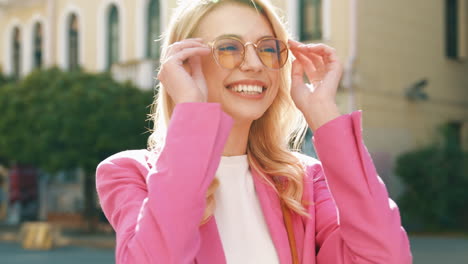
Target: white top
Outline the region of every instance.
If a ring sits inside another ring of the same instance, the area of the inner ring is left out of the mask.
[[[214,214],[226,258],[228,264],[277,264],[279,261],[274,244],[270,236],[269,231],[262,212],[261,206],[256,194],[251,172],[248,164],[247,155],[241,155],[239,156],[222,156],[216,175],[220,182],[220,185],[215,193],[216,207]]]

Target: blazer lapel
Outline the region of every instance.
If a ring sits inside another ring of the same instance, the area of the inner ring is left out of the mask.
[[[225,256],[220,237],[214,216],[213,215],[207,223],[200,227],[200,232],[201,242],[200,249],[197,255],[195,263],[210,264],[225,264],[226,262]]]
[[[275,192],[261,177],[256,170],[252,169],[251,171],[253,178],[255,187],[268,228],[279,258],[280,264],[291,264],[292,262],[287,232],[285,227],[279,198]]]

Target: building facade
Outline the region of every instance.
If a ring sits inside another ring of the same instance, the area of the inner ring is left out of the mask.
[[[389,188],[391,195],[398,195],[402,188],[393,172],[396,157],[403,152],[429,144],[436,136],[436,129],[440,124],[451,123],[459,129],[460,143],[467,147],[468,137],[468,0],[447,0],[437,1],[415,0],[411,1],[333,0],[272,0],[287,22],[288,28],[294,38],[307,43],[325,43],[335,48],[345,68],[337,99],[338,103],[344,112],[360,109],[364,110],[364,137],[379,172]],[[177,0],[0,0],[0,67],[5,75],[23,77],[36,68],[57,65],[66,71],[80,67],[90,72],[111,71],[116,80],[130,80],[142,88],[147,89],[154,87],[154,79],[159,57],[159,37],[167,25]]]

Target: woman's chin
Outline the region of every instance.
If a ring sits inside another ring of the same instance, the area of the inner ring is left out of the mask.
[[[247,109],[241,109],[243,110],[230,111],[230,113],[229,113],[234,120],[239,123],[250,123],[262,117],[265,112],[266,111],[257,110],[247,111]]]

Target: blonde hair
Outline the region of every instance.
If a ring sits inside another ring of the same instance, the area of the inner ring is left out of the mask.
[[[286,64],[280,71],[280,88],[276,97],[263,116],[253,122],[250,129],[248,138],[247,153],[249,165],[258,172],[263,180],[272,187],[288,208],[301,215],[308,216],[302,201],[305,166],[291,151],[299,151],[307,129],[307,124],[302,115],[295,106],[290,96],[291,59]],[[165,59],[167,48],[170,44],[191,37],[196,30],[199,23],[202,18],[220,4],[230,2],[247,4],[267,17],[277,37],[287,43],[288,34],[283,23],[277,14],[274,8],[268,0],[191,0],[180,2],[175,12],[163,39],[161,62]],[[148,150],[157,153],[163,148],[168,124],[175,105],[162,84],[159,84],[159,90],[152,105],[150,117],[154,123],[154,129],[148,140]],[[206,194],[207,204],[201,223],[206,223],[213,214],[215,206],[214,193],[220,183],[216,177],[210,185]]]

